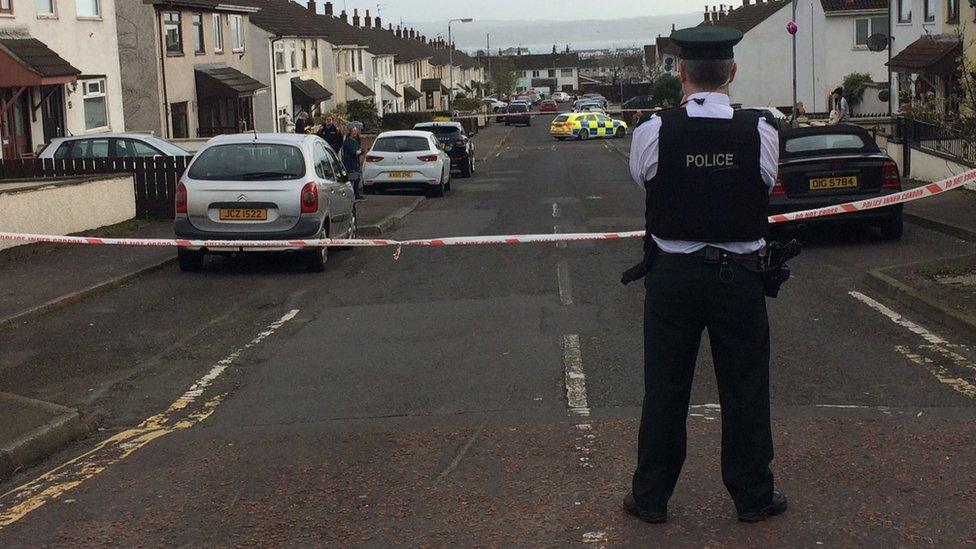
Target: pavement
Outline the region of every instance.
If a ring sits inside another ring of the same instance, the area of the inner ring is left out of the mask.
[[[97,419],[92,434],[0,484],[0,547],[73,546],[347,545],[688,546],[861,546],[962,545],[976,541],[976,470],[971,464],[976,445],[976,335],[934,325],[863,281],[867,272],[915,262],[949,260],[973,254],[973,243],[912,224],[899,242],[888,242],[864,227],[830,227],[811,233],[780,298],[768,302],[772,333],[771,390],[777,485],[790,497],[791,510],[766,524],[740,525],[722,485],[718,465],[721,413],[709,352],[701,352],[688,421],[689,455],[665,526],[646,525],[619,511],[634,463],[642,390],[641,288],[619,286],[619,275],[639,257],[639,241],[403,250],[398,260],[389,249],[352,249],[332,254],[327,272],[313,275],[286,257],[216,258],[199,274],[162,269],[53,313],[36,317],[28,330],[0,329],[0,390],[67,405]],[[625,148],[630,139],[556,143],[541,123],[528,128],[490,127],[481,133],[497,140],[473,179],[456,179],[446,198],[425,200],[389,235],[393,238],[620,230],[642,227],[643,201],[615,147]]]
[[[907,220],[918,225],[943,232],[949,235],[976,243],[976,191],[965,188],[959,188],[940,195],[909,203],[905,208],[905,215]],[[906,183],[906,188],[924,185],[925,182],[912,182]]]

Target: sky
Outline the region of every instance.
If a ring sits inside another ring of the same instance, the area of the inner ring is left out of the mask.
[[[662,15],[677,13],[685,13],[702,10],[705,3],[682,0],[482,0],[476,1],[448,0],[333,0],[337,14],[344,7],[351,16],[353,8],[358,8],[362,15],[367,8],[375,16],[378,4],[383,21],[396,24],[401,20],[408,22],[446,21],[453,18],[469,18],[488,20],[503,20],[524,21],[528,19],[543,20],[615,19],[637,16]]]

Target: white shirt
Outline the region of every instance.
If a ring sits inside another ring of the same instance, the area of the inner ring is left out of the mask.
[[[646,182],[656,176],[659,162],[659,139],[662,120],[656,114],[633,132],[630,160],[630,169],[633,179],[643,189]],[[675,254],[694,253],[709,245],[737,254],[755,253],[766,245],[764,238],[755,241],[714,243],[660,239],[652,234],[652,237],[662,251]],[[728,95],[716,92],[693,94],[687,98],[686,110],[689,117],[695,118],[733,119],[733,112]],[[757,130],[760,135],[761,148],[760,155],[760,167],[763,180],[771,189],[776,183],[779,158],[779,140],[778,131],[764,120],[760,119]],[[693,99],[704,99],[705,103],[700,105]]]

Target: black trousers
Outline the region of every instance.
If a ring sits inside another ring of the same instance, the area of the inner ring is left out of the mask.
[[[638,463],[633,480],[633,494],[640,505],[649,510],[664,510],[673,492],[686,456],[686,422],[695,366],[703,330],[708,330],[720,399],[722,423],[722,477],[739,513],[756,510],[770,503],[773,489],[773,476],[769,466],[773,456],[769,401],[769,332],[762,276],[731,259],[726,263],[708,263],[704,258],[659,254],[646,278],[645,325],[645,390],[638,446]]]

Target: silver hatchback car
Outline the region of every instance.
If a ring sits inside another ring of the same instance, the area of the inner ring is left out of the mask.
[[[354,192],[340,161],[323,139],[313,135],[253,134],[218,136],[208,142],[197,154],[178,184],[176,193],[174,230],[178,238],[201,240],[287,240],[317,238],[353,238],[356,233],[356,213]],[[185,271],[200,270],[206,253],[232,253],[246,251],[240,248],[179,248],[179,267]],[[328,258],[328,248],[297,248],[284,243],[281,247],[262,251],[303,252],[309,271],[323,271]]]

